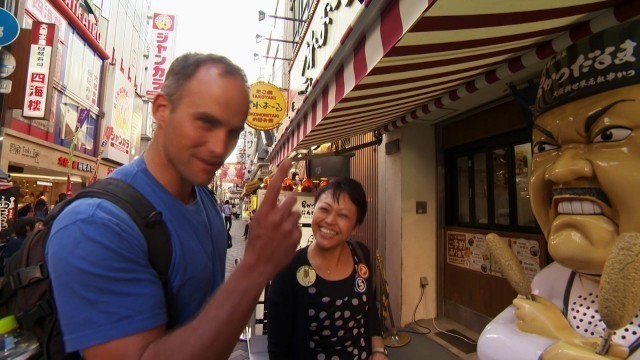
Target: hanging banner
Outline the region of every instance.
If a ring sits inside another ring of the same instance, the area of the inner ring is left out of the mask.
[[[284,118],[286,113],[286,100],[281,90],[276,86],[272,84],[264,82],[255,82],[250,87],[250,95],[249,114],[246,123],[252,128],[258,130],[268,130],[276,128]]]
[[[94,169],[90,178],[87,185],[89,185],[97,180],[97,177],[99,165],[102,158],[103,153],[112,134],[113,130],[113,126],[106,126],[105,129],[102,141],[101,142],[98,156],[95,164]]]
[[[153,15],[151,33],[151,40],[149,52],[147,77],[145,83],[145,95],[152,99],[161,89],[166,76],[166,72],[174,58],[175,50],[175,43],[176,17],[173,15],[154,13]]]
[[[80,130],[89,117],[89,110],[85,108],[80,108],[78,114],[75,131],[69,149],[68,159],[67,174],[67,181],[66,192],[67,198],[72,197],[71,186],[71,180],[70,176],[73,165],[73,157],[75,149],[76,144]]]
[[[49,83],[49,72],[55,33],[55,25],[34,21],[32,27],[31,42],[25,99],[23,110],[23,117],[45,118],[46,103],[51,100],[47,95]]]

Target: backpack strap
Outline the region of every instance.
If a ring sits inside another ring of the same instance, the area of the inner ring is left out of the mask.
[[[126,212],[143,234],[147,244],[150,262],[165,287],[167,281],[172,257],[172,246],[168,230],[161,213],[150,203],[148,199],[130,184],[120,179],[109,177],[93,183],[88,187],[79,192],[75,197],[64,201],[75,200],[80,198],[93,197],[104,199],[113,203]]]

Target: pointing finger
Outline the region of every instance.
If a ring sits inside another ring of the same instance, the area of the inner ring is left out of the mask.
[[[288,172],[291,166],[291,162],[289,159],[285,159],[279,166],[275,174],[269,183],[267,190],[260,207],[267,207],[273,209],[277,204],[277,200],[281,190],[282,183]]]

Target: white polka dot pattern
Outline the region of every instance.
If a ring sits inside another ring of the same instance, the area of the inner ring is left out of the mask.
[[[310,342],[309,347],[315,359],[368,359],[369,355],[366,349],[367,342],[364,337],[366,333],[365,322],[367,309],[366,296],[362,293],[356,292],[353,286],[353,277],[349,276],[345,279],[337,281],[328,281],[318,276],[313,286],[308,288],[308,326]]]
[[[598,284],[588,280],[581,281],[579,276],[576,276],[571,292],[567,309],[567,317],[572,327],[584,337],[602,337],[606,328],[602,320],[598,311]],[[628,347],[636,341],[640,336],[640,312],[622,329],[617,330],[614,334],[613,341]]]

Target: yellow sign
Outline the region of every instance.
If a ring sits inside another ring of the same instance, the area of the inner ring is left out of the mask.
[[[264,82],[256,82],[250,86],[250,97],[249,114],[247,120],[247,125],[257,130],[269,130],[277,127],[286,115],[286,100],[281,90],[276,86],[272,84]]]

